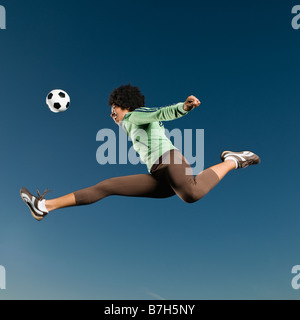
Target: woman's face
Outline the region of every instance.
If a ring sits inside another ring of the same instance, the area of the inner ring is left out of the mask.
[[[111,116],[115,123],[119,125],[123,120],[126,113],[130,112],[129,111],[125,109],[123,110],[119,107],[113,104],[111,108]]]

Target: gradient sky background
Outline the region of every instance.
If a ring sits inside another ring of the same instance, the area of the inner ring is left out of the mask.
[[[166,1],[160,0],[132,1],[1,0],[7,11],[7,30],[0,30],[0,137],[1,141],[0,176],[0,264],[7,269],[7,290],[0,290],[0,299],[300,299],[300,291],[292,288],[292,266],[300,264],[300,212],[299,208],[300,150],[299,101],[300,31],[291,27],[292,7],[298,3],[294,1]],[[111,197],[91,206],[70,208],[55,212],[39,223],[33,219],[19,196],[19,190],[23,185],[33,192],[49,187],[53,191],[48,197],[57,197],[114,176],[147,173],[145,165],[99,165],[96,160],[96,151],[100,144],[95,137],[101,128],[118,129],[109,116],[108,97],[113,88],[129,83],[139,86],[146,97],[147,106],[157,107],[185,100],[188,95],[195,94],[202,102],[201,107],[182,119],[164,124],[169,129],[205,129],[205,168],[215,164],[223,150],[253,150],[262,157],[262,165],[230,173],[210,194],[195,204],[185,204],[178,197],[162,200]],[[52,114],[45,105],[45,97],[49,91],[58,88],[66,90],[71,95],[71,108],[63,114]]]

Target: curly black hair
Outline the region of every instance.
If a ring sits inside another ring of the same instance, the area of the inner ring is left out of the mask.
[[[144,107],[145,105],[145,98],[142,94],[139,88],[130,84],[126,85],[122,85],[121,87],[114,89],[110,95],[109,100],[109,106],[112,106],[114,104],[124,110],[124,109],[128,109],[129,111],[133,111],[138,108]]]

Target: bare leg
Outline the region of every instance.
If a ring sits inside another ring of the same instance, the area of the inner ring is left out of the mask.
[[[223,162],[209,168],[211,169],[217,174],[220,180],[222,180],[225,176],[228,173],[236,168],[236,165],[234,161],[232,160],[227,160]]]
[[[77,205],[76,204],[75,196],[74,193],[72,193],[67,195],[66,195],[59,198],[50,200],[46,200],[45,205],[48,211],[49,212],[57,209],[62,208],[73,206]]]

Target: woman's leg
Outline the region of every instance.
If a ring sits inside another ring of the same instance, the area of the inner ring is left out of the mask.
[[[227,160],[211,167],[209,168],[212,170],[216,173],[220,181],[221,180],[222,180],[230,171],[235,169],[236,167],[236,165],[234,161],[232,160]]]
[[[218,164],[203,171],[194,177],[192,174],[192,170],[189,164],[180,152],[175,150],[171,152],[170,160],[170,164],[166,165],[165,171],[165,175],[167,180],[174,191],[184,202],[192,203],[199,200],[203,197],[219,183],[221,179],[223,179],[225,175],[236,167],[234,160],[228,160],[224,162]]]
[[[46,200],[45,205],[48,212],[58,209],[66,207],[91,204],[100,200],[108,196],[115,195],[134,197],[166,198],[174,195],[174,192],[169,185],[157,180],[151,174],[139,174],[141,175],[136,175],[112,178],[101,182],[94,186],[74,192],[56,199]]]

